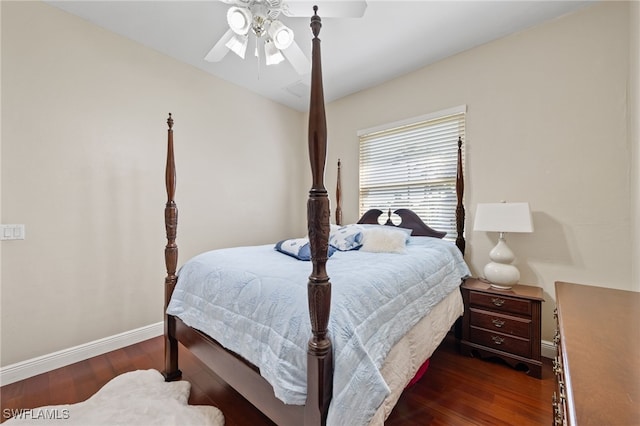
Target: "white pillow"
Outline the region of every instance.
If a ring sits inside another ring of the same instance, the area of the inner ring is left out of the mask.
[[[385,226],[377,227],[366,228],[363,232],[362,245],[360,251],[383,253],[404,253],[406,244],[407,234],[401,230]]]

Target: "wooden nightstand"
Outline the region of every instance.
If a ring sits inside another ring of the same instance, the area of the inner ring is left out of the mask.
[[[461,350],[463,354],[482,357],[499,357],[513,367],[526,366],[528,374],[541,379],[542,362],[541,357],[541,304],[544,300],[542,288],[517,284],[509,290],[499,290],[491,288],[489,284],[478,279],[469,278],[461,286],[465,309],[462,326]]]

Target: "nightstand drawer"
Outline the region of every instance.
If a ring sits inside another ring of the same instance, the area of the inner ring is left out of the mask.
[[[510,335],[521,337],[527,339],[531,338],[530,328],[531,320],[498,314],[494,312],[487,311],[471,308],[469,313],[470,315],[470,323],[472,327],[482,328]]]
[[[492,294],[482,293],[474,291],[469,291],[469,302],[471,306],[485,307],[494,310],[498,310],[501,312],[509,312],[522,315],[531,316],[531,303],[527,300],[525,300]]]
[[[507,335],[482,329],[471,327],[472,328],[470,341],[491,348],[527,358],[531,356],[531,344],[530,340]]]

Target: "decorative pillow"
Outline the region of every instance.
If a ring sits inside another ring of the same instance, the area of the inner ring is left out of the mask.
[[[401,230],[387,226],[380,226],[367,228],[363,232],[363,243],[360,249],[361,251],[381,253],[404,253],[407,239],[406,233]]]
[[[296,239],[290,239],[281,241],[277,243],[274,248],[281,253],[286,254],[295,258],[299,260],[307,261],[311,260],[310,246],[308,238],[298,238]],[[328,258],[335,252],[335,248],[329,246],[328,251]]]
[[[359,225],[346,225],[336,230],[331,232],[330,237],[329,244],[336,249],[342,251],[346,251],[358,249],[362,246],[362,233],[364,228]]]

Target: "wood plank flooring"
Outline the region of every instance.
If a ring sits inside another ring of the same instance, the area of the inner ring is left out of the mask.
[[[542,380],[538,380],[498,362],[486,361],[459,355],[454,337],[448,336],[432,357],[428,371],[418,383],[405,391],[385,425],[392,426],[457,425],[550,425],[552,421],[551,398],[555,381],[549,360],[545,360]],[[6,420],[6,409],[31,408],[46,405],[68,404],[85,400],[115,376],[136,369],[163,369],[163,338],[158,337],[18,382],[0,387],[0,423]],[[231,388],[222,382],[185,349],[180,347],[180,366],[184,378],[193,384],[189,403],[215,405],[223,411],[227,426],[268,426],[273,424]]]

